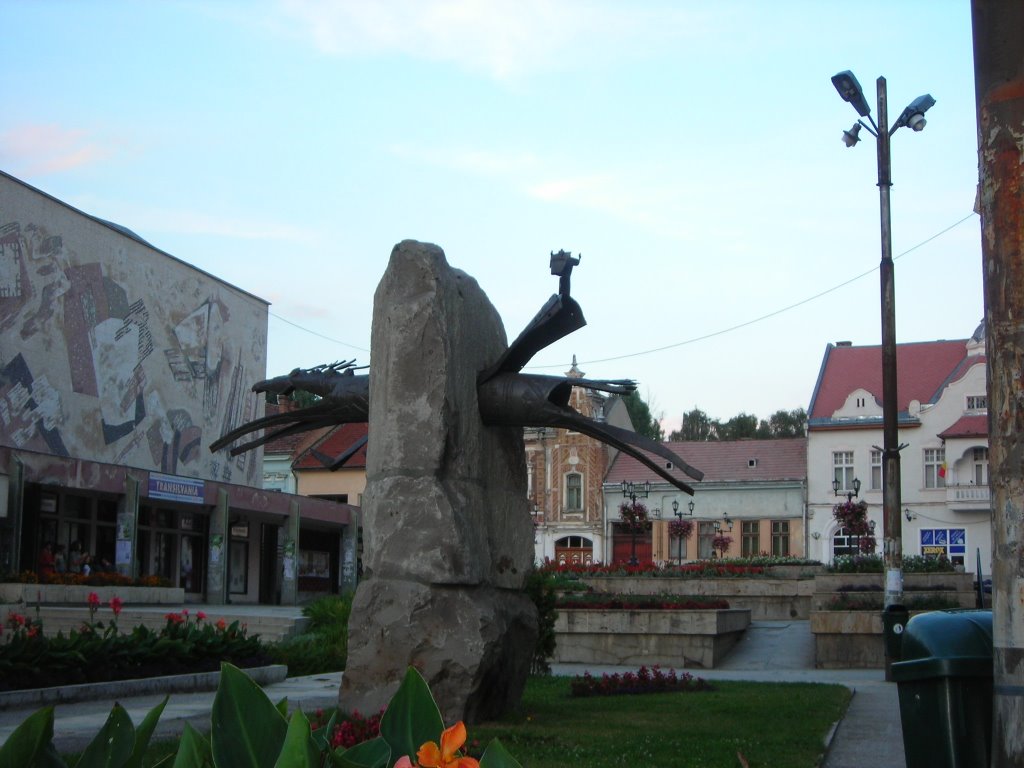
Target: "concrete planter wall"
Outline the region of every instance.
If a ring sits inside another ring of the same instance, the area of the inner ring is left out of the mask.
[[[815,665],[819,668],[883,668],[885,663],[883,628],[880,610],[840,611],[822,610],[843,593],[851,597],[883,596],[883,574],[853,574],[829,573],[816,577],[810,617],[810,626],[815,639]],[[905,598],[931,596],[943,597],[956,601],[961,608],[974,608],[976,597],[973,587],[973,575],[969,573],[931,573],[927,574],[904,574]],[[954,590],[936,589],[939,587],[954,587]],[[879,587],[873,591],[867,587]]]
[[[163,604],[177,606],[184,604],[184,589],[167,587],[125,587],[119,586],[99,587],[83,585],[69,585],[2,583],[0,587],[0,604],[49,605],[67,605],[74,606],[85,605],[89,594],[95,592],[103,604],[107,604],[112,597],[116,595],[127,605],[134,604]]]
[[[706,597],[726,600],[732,608],[749,610],[754,621],[780,621],[794,619],[809,619],[814,583],[814,579],[780,578],[734,578],[698,579],[663,577],[601,577],[581,579],[596,592],[623,594],[663,594]]]
[[[555,662],[637,666],[654,665],[677,668],[714,668],[735,644],[749,625],[751,618],[750,610],[740,609],[710,610],[637,610],[559,609],[555,627],[557,642],[554,658]]]

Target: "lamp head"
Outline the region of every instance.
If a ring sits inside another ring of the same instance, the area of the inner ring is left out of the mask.
[[[677,499],[674,499],[671,504],[672,509],[674,513],[678,513],[679,507],[679,503]]]
[[[927,122],[923,114],[936,103],[934,98],[929,94],[920,96],[908,105],[894,124],[890,132],[891,133],[904,125],[909,127],[916,132],[923,130]]]
[[[832,82],[840,96],[854,107],[860,116],[864,117],[870,115],[870,108],[866,100],[861,86],[851,71],[845,70],[831,77]]]
[[[695,508],[695,502],[692,500],[689,501],[688,507],[690,514],[691,515],[692,515]]]
[[[847,147],[854,147],[860,140],[859,134],[862,126],[859,122],[854,124],[850,130],[844,131],[842,140]]]

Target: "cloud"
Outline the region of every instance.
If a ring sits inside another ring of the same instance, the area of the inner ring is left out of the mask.
[[[388,2],[368,2],[364,0],[280,0],[279,31],[298,32],[324,54],[339,56],[398,54],[436,61],[444,61],[503,80],[552,69],[594,64],[598,56],[643,54],[656,44],[693,35],[701,24],[698,15],[691,12],[636,10],[624,5],[583,0],[392,0]]]
[[[22,124],[0,134],[0,159],[18,175],[33,176],[57,173],[92,164],[102,160],[112,154],[110,150],[93,141],[83,130],[65,128],[54,124]]]

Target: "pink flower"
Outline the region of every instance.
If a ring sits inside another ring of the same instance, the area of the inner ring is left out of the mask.
[[[207,615],[202,611],[198,611],[196,615],[196,620],[200,622],[206,619]]]
[[[183,609],[182,608],[181,615],[187,617],[189,614],[189,612],[187,608]]]
[[[87,598],[87,602],[90,610],[95,610],[99,607],[101,602],[99,597],[96,592],[90,592]]]
[[[394,768],[415,768],[408,755],[404,755],[396,762]]]
[[[109,605],[115,616],[115,617],[119,615],[122,609],[123,602],[120,598],[115,595],[110,599]]]

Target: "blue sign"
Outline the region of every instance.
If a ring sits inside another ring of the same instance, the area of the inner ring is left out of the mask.
[[[204,504],[204,490],[205,482],[200,479],[179,477],[154,473],[149,473],[148,498],[196,504]]]

